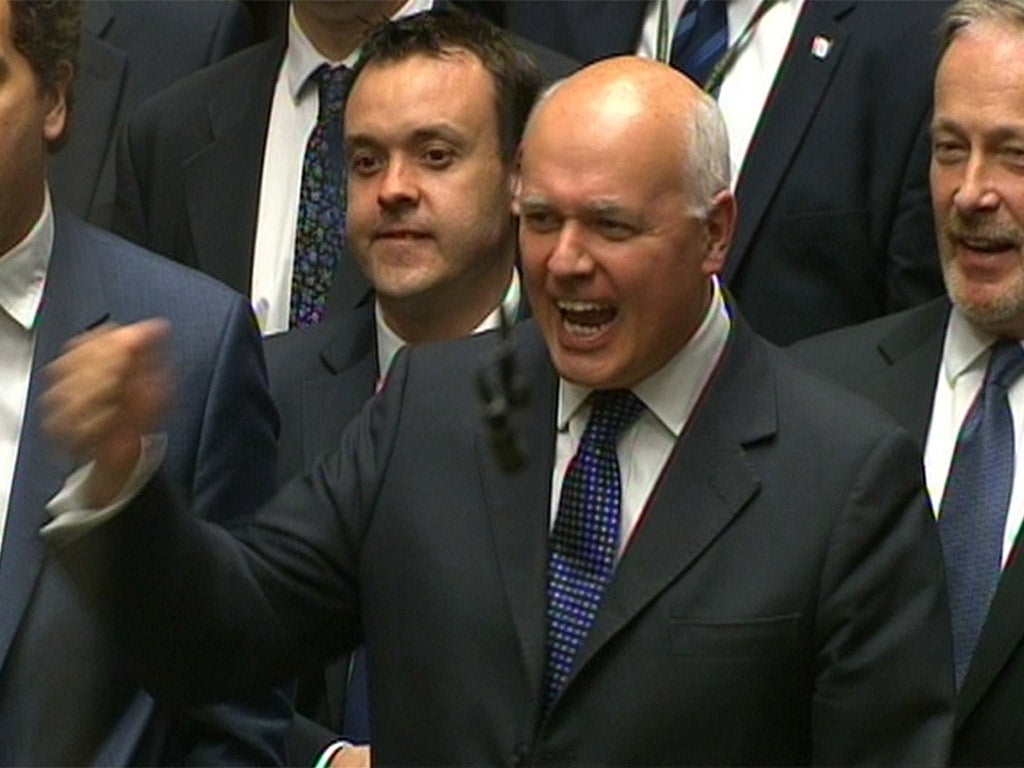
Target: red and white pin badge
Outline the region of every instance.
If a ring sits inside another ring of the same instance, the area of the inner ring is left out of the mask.
[[[811,46],[811,55],[820,60],[824,60],[828,55],[832,46],[832,40],[822,35],[818,35],[814,37]]]

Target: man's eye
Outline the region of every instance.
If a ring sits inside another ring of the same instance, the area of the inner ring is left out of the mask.
[[[356,153],[351,156],[349,163],[351,170],[356,174],[362,176],[367,176],[371,175],[379,170],[381,166],[381,162],[379,158],[369,153]]]
[[[556,216],[550,212],[546,211],[527,211],[522,214],[521,219],[527,229],[531,231],[541,233],[555,231],[560,225]]]
[[[424,150],[422,157],[427,166],[437,169],[444,168],[450,165],[454,159],[455,153],[451,148],[443,147],[429,147]]]
[[[948,140],[938,140],[933,143],[933,156],[935,160],[941,163],[949,163],[958,162],[966,156],[966,148],[961,143]]]
[[[604,218],[596,220],[596,228],[604,238],[614,240],[621,240],[626,239],[633,234],[633,230],[631,226],[619,220]]]

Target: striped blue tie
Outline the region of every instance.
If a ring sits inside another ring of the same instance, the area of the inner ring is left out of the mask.
[[[549,707],[561,690],[571,670],[577,652],[584,642],[613,571],[618,547],[621,510],[621,485],[616,447],[621,432],[639,416],[644,407],[642,402],[628,390],[608,390],[592,393],[592,411],[578,448],[565,473],[556,520],[550,537],[548,562],[547,659],[545,674],[545,708]]]
[[[671,49],[670,62],[673,67],[683,72],[703,87],[716,64],[728,48],[728,25],[726,0],[688,0],[675,30]]]
[[[964,679],[1001,574],[1003,538],[1014,473],[1014,439],[1012,418],[1006,390],[1024,370],[1024,352],[1017,341],[1001,341],[993,346],[982,389],[965,417],[957,442],[941,503],[938,524],[945,560],[953,623],[955,675],[958,689]]]

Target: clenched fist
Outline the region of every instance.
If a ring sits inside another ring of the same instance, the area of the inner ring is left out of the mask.
[[[172,391],[171,374],[167,359],[167,340],[171,329],[165,320],[153,319],[126,326],[104,325],[71,340],[62,355],[47,368],[49,388],[43,397],[45,430],[81,463],[96,461],[87,489],[90,506],[97,509],[106,506],[125,485],[139,457],[142,437],[158,429],[168,409]]]

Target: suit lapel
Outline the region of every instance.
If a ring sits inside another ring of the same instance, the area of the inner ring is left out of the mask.
[[[737,202],[741,212],[723,276],[727,283],[734,278],[768,210],[829,86],[843,53],[849,36],[842,26],[842,17],[855,10],[850,0],[831,2],[807,0],[794,29],[792,43],[786,53],[754,135],[736,185]],[[831,41],[831,46],[825,58],[818,58],[811,53],[812,42],[820,36]]]
[[[681,436],[642,518],[621,560],[575,666],[576,670],[566,683],[568,688],[578,672],[625,626],[702,555],[759,489],[761,483],[745,459],[745,444],[772,435],[776,430],[774,377],[763,347],[738,316],[734,316],[734,332],[719,368]]]
[[[283,54],[283,41],[275,39],[262,44],[262,52],[246,81],[214,94],[209,109],[210,143],[186,161],[183,168],[189,226],[199,269],[219,279],[247,296],[250,290],[252,259],[265,140],[276,74]]]
[[[904,322],[880,339],[877,351],[888,366],[864,383],[865,393],[872,401],[884,406],[887,410],[915,439],[922,450],[927,436],[937,376],[941,362],[949,304],[944,298],[930,303],[906,318]]]
[[[1010,561],[1004,571],[992,603],[976,649],[958,697],[955,728],[959,729],[982,698],[1024,636],[1024,614],[1020,607],[1024,601],[1024,566],[1019,557],[1020,536],[1018,535]]]
[[[33,589],[47,553],[38,531],[48,519],[44,504],[55,494],[73,468],[69,459],[55,449],[43,432],[39,399],[46,386],[43,368],[60,354],[63,344],[71,337],[105,320],[109,313],[98,266],[93,252],[82,246],[83,239],[75,237],[67,230],[78,227],[59,215],[56,219],[55,239],[38,324],[38,332],[23,426],[0,560],[0,660],[5,660],[18,627],[26,611]]]
[[[303,440],[303,466],[308,470],[320,454],[337,446],[338,437],[373,394],[377,376],[373,302],[371,297],[366,297],[365,302],[347,316],[340,332],[329,341],[321,352],[320,360],[324,375],[304,383],[302,398]]]
[[[514,414],[516,432],[527,441],[527,457],[526,466],[514,473],[503,472],[495,461],[490,444],[490,437],[481,420],[476,441],[479,467],[498,560],[512,617],[520,643],[524,666],[531,689],[539,703],[546,652],[546,568],[552,468],[554,460],[554,425],[556,420],[557,380],[534,322],[516,325],[517,359],[530,390],[530,403],[525,409]]]

